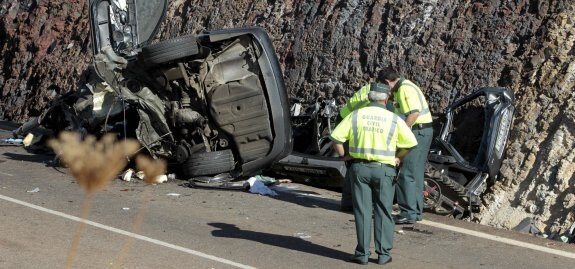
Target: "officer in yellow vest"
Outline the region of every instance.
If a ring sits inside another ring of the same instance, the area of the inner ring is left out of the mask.
[[[395,220],[396,224],[411,224],[416,222],[422,220],[422,216],[424,201],[423,193],[424,189],[424,177],[425,165],[433,136],[432,117],[428,104],[420,88],[412,82],[406,79],[401,78],[396,70],[388,67],[380,72],[378,79],[388,84],[391,88],[391,92],[394,101],[398,106],[395,112],[405,119],[405,123],[410,127],[418,142],[418,146],[411,151],[402,162],[399,176],[398,176],[396,188],[396,198],[401,211],[399,215]]]
[[[348,170],[348,176],[352,182],[352,193],[353,209],[356,226],[357,244],[355,252],[349,261],[361,264],[367,264],[370,254],[371,225],[373,213],[374,227],[375,252],[379,255],[378,264],[385,264],[391,262],[390,251],[393,245],[394,225],[392,215],[392,208],[395,190],[393,180],[395,176],[395,163],[408,154],[410,148],[417,146],[417,141],[410,129],[399,117],[385,108],[386,103],[390,93],[390,88],[384,84],[376,89],[372,89],[367,95],[370,102],[367,106],[353,111],[346,116],[336,127],[331,134],[331,139],[334,143],[334,150],[345,160],[350,160],[352,164]],[[346,141],[350,144],[347,153],[343,145]]]
[[[340,117],[338,122],[340,121],[348,115],[353,111],[358,109],[364,107],[370,103],[368,99],[368,93],[371,91],[385,91],[389,88],[386,84],[382,83],[373,82],[363,86],[357,91],[354,94],[341,109],[339,115]],[[344,185],[342,188],[342,194],[340,206],[340,210],[345,212],[349,212],[353,211],[351,196],[351,180],[347,177],[347,173],[344,181]]]

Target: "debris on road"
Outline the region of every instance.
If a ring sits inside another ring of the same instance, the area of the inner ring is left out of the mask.
[[[259,181],[266,185],[266,186],[270,186],[278,184],[278,182],[275,178],[266,176],[259,175],[255,175],[257,176],[252,177]],[[249,182],[249,179],[248,180]]]
[[[232,181],[234,178],[227,173],[223,173],[215,176],[206,176],[194,177],[189,179],[189,186],[191,187],[212,188],[234,190],[248,190],[250,186],[246,180],[238,181]]]
[[[542,233],[540,229],[536,227],[535,223],[533,219],[534,218],[527,217],[529,218],[526,218],[517,225],[513,230],[523,233],[526,233],[536,235],[542,235]]]
[[[166,182],[168,179],[165,173],[167,168],[167,164],[165,160],[152,158],[144,155],[137,155],[136,160],[137,168],[143,172],[145,176],[144,177],[144,181],[149,184],[154,184]]]
[[[294,236],[295,237],[296,237],[303,239],[307,239],[312,237],[308,234],[304,232],[297,232],[299,233],[295,233]]]
[[[164,174],[156,176],[155,177],[154,179],[148,180],[147,181],[145,173],[144,171],[140,171],[136,172],[131,169],[127,169],[122,175],[122,180],[126,181],[130,181],[132,179],[131,178],[135,177],[141,180],[143,180],[150,184],[154,184],[163,183],[168,181],[169,176]]]
[[[168,179],[167,175],[158,175],[160,176],[156,176],[154,180],[154,183],[163,183],[168,181]]]
[[[251,193],[255,193],[259,194],[264,195],[276,196],[278,194],[276,192],[272,190],[256,177],[252,177],[248,179],[248,182],[250,186],[249,192]]]
[[[171,196],[178,197],[182,195],[178,193],[177,193],[168,193],[167,196]]]
[[[127,169],[123,174],[122,172],[121,178],[123,181],[127,181],[127,182],[131,181],[131,179],[133,176],[135,171],[132,169]]]
[[[145,181],[150,184],[154,184],[167,182],[169,178],[176,179],[174,174],[167,175],[162,173],[166,170],[166,165],[164,161],[151,159],[147,157],[137,156],[136,161],[138,167],[142,167],[142,170],[136,172],[134,169],[130,168],[124,171],[120,176],[121,180],[129,182],[133,178],[137,178]],[[150,179],[148,179],[144,170],[148,170],[148,174],[150,175]]]
[[[30,133],[29,134],[25,136],[22,142],[24,146],[24,147],[28,147],[33,144],[34,138],[34,134]]]
[[[143,171],[139,171],[135,173],[135,176],[141,180],[143,180],[145,176],[144,172]]]
[[[36,193],[40,191],[40,189],[39,188],[35,188],[31,190],[28,190],[25,192],[30,193]]]
[[[5,139],[0,140],[1,143],[17,145],[21,145],[23,143],[23,139],[7,138]]]

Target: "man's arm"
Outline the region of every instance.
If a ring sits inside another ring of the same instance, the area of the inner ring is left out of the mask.
[[[354,158],[350,157],[352,156],[346,155],[345,149],[343,144],[337,143],[333,143],[333,148],[334,150],[338,155],[341,158],[345,161],[351,160]]]
[[[338,155],[340,157],[344,157],[345,155],[345,150],[343,144],[335,143],[333,143],[333,147],[335,151]]]
[[[420,113],[418,112],[413,112],[406,117],[405,122],[409,127],[412,127],[415,122],[419,116]]]
[[[410,151],[410,149],[398,149],[396,152],[396,158],[399,158],[400,160],[404,158]]]

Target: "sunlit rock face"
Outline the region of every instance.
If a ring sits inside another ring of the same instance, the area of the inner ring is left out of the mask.
[[[448,0],[364,1],[263,1],[233,0],[209,1],[171,0],[167,20],[163,23],[158,40],[205,30],[255,25],[265,28],[271,36],[281,62],[289,95],[312,99],[333,92],[342,102],[361,85],[373,79],[379,68],[392,64],[406,77],[421,85],[435,114],[439,114],[449,103],[481,86],[503,86],[512,89],[516,98],[516,115],[506,153],[507,158],[501,170],[499,181],[484,198],[484,207],[478,218],[481,223],[499,227],[512,228],[526,217],[534,217],[539,228],[549,232],[563,233],[575,219],[575,111],[575,19],[575,2],[568,0],[549,1],[529,0],[509,1],[497,0],[476,2]],[[21,122],[31,116],[38,115],[56,96],[75,89],[85,82],[85,71],[91,59],[86,0],[21,1],[15,0],[0,0],[0,118]]]

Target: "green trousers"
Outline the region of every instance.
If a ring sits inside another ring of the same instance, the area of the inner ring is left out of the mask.
[[[396,194],[397,202],[401,210],[400,217],[409,219],[410,220],[422,220],[422,215],[424,202],[423,198],[425,165],[432,139],[433,133],[432,127],[419,130],[412,130],[417,140],[418,144],[415,148],[411,150],[408,154],[402,161],[396,187]]]
[[[355,256],[366,262],[371,254],[370,249],[372,214],[374,214],[373,219],[375,248],[375,252],[380,255],[379,259],[385,261],[390,255],[390,251],[393,245],[394,225],[392,217],[392,208],[394,196],[394,186],[395,168],[388,165],[377,163],[353,163],[350,168],[349,175],[352,182],[352,198],[356,225],[357,245],[355,251]]]

